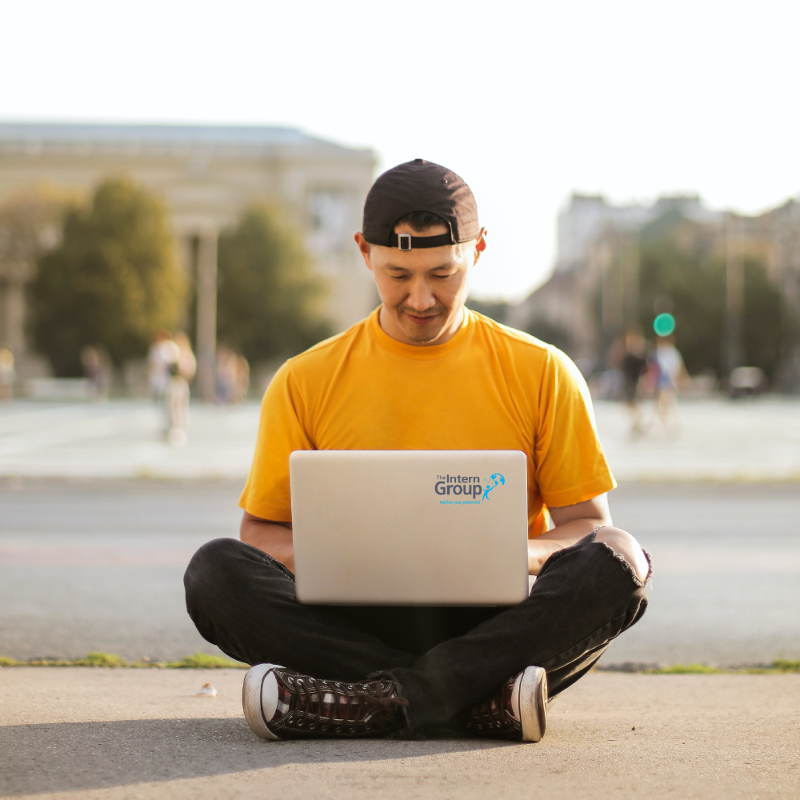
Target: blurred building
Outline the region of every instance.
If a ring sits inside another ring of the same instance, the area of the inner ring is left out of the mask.
[[[793,198],[780,206],[757,216],[739,218],[741,250],[759,254],[764,259],[771,282],[780,289],[781,296],[781,308],[782,348],[778,378],[778,387],[787,391],[800,392],[800,204]]]
[[[601,367],[610,342],[641,319],[639,288],[640,238],[667,224],[673,240],[693,247],[700,239],[726,263],[727,304],[725,341],[728,370],[741,365],[741,325],[737,323],[743,306],[743,261],[751,257],[766,265],[769,281],[780,290],[783,333],[778,384],[782,389],[800,391],[800,342],[796,336],[800,322],[800,209],[794,200],[754,217],[707,209],[696,195],[661,197],[652,204],[612,205],[604,197],[573,194],[557,220],[557,259],[551,277],[510,313],[509,322],[516,327],[545,331],[564,343],[586,373]]]
[[[722,214],[705,209],[697,195],[661,197],[652,204],[611,205],[602,195],[573,194],[557,219],[557,245],[556,262],[551,277],[514,310],[511,323],[519,327],[543,326],[568,343],[572,356],[589,372],[602,356],[608,340],[637,321],[639,314],[638,279],[638,234],[645,226],[670,213],[705,226],[719,226]],[[598,327],[605,335],[598,338]]]
[[[213,354],[217,232],[235,223],[244,209],[258,200],[279,203],[305,236],[306,244],[328,286],[327,314],[340,331],[367,314],[378,301],[373,283],[352,241],[352,233],[360,227],[363,202],[372,181],[376,161],[372,150],[349,148],[308,135],[296,129],[275,127],[144,125],[36,124],[0,123],[0,203],[23,188],[48,185],[87,195],[103,178],[122,174],[158,193],[169,209],[187,272],[196,283],[198,298],[198,349]],[[18,363],[24,364],[24,283],[32,275],[32,265],[0,264],[0,340],[16,343]]]

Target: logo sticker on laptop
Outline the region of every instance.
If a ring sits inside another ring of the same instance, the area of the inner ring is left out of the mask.
[[[490,491],[491,491],[499,485],[505,485],[505,479],[503,475],[498,473],[494,473],[489,480],[483,494],[482,500],[487,499]]]
[[[505,477],[499,473],[494,473],[485,482],[485,487],[478,476],[444,475],[437,475],[434,490],[437,495],[445,496],[449,499],[441,499],[440,504],[462,505],[471,504],[479,504],[489,497],[489,493],[499,486],[505,485]]]

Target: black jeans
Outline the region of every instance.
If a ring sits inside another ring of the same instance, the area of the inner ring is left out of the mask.
[[[259,550],[234,539],[217,539],[202,546],[189,564],[184,578],[188,611],[200,634],[232,657],[247,664],[275,663],[318,678],[359,681],[376,672],[390,672],[410,705],[405,710],[411,731],[444,725],[466,707],[485,698],[505,680],[533,664],[546,669],[550,698],[572,684],[588,671],[615,637],[638,621],[648,605],[645,588],[628,563],[592,534],[553,555],[543,565],[528,599],[512,607],[383,607],[302,605],[296,600],[293,575],[281,564]]]

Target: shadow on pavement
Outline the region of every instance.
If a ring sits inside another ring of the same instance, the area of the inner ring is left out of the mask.
[[[457,739],[440,739],[420,741],[374,740],[328,740],[285,742],[265,742],[253,735],[242,719],[183,719],[37,724],[0,727],[0,797],[54,792],[77,791],[133,784],[202,777],[306,763],[361,762],[475,751],[515,745],[509,742]]]

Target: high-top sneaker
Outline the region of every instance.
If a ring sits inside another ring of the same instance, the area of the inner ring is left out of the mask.
[[[380,736],[390,734],[405,725],[400,708],[408,705],[408,701],[399,695],[398,686],[389,675],[353,683],[340,681],[317,679],[277,665],[262,664],[253,667],[246,674],[243,687],[243,706],[246,719],[252,730],[263,739],[341,738]]]
[[[467,709],[466,714],[466,728],[469,733],[479,736],[510,739],[529,742],[539,742],[544,735],[546,726],[547,681],[545,669],[535,666],[530,666],[520,673],[504,682],[491,696]]]

